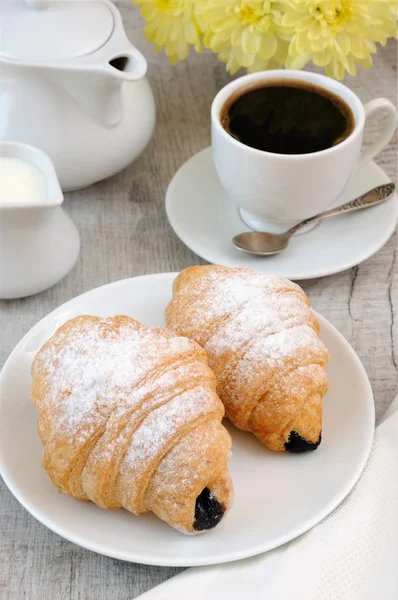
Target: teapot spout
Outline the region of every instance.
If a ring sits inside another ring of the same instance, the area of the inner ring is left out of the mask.
[[[121,88],[124,82],[134,82],[144,77],[147,69],[146,59],[132,46],[127,52],[115,53],[108,59],[96,60],[94,64],[81,64],[59,66],[55,69],[51,69],[51,76],[54,82],[61,86],[80,106],[92,119],[105,126],[113,126],[118,124],[122,117]]]

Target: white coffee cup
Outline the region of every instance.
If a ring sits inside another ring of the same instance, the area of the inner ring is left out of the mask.
[[[273,70],[246,75],[233,81],[220,90],[213,102],[211,112],[213,157],[216,169],[222,184],[232,201],[239,206],[242,219],[250,228],[278,233],[286,230],[296,223],[328,208],[338,197],[346,185],[353,170],[361,168],[377,155],[389,142],[396,128],[397,112],[393,104],[385,98],[378,98],[363,105],[358,96],[343,84],[325,76],[305,71]],[[272,153],[252,148],[235,139],[223,128],[220,118],[221,110],[230,97],[257,83],[283,80],[309,82],[342,98],[351,108],[355,122],[353,131],[345,140],[333,147],[315,153],[291,155]],[[387,110],[388,118],[386,125],[369,147],[361,153],[361,147],[365,120],[370,114],[379,109]]]

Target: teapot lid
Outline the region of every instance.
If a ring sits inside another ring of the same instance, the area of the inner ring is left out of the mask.
[[[108,41],[114,31],[114,20],[112,12],[107,4],[98,0],[67,0],[1,0],[0,5],[0,56],[31,62],[50,62],[54,60],[62,60],[74,58],[92,53],[97,50]]]

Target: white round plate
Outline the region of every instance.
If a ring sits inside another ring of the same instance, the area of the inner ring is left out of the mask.
[[[47,478],[40,462],[42,447],[36,431],[36,412],[30,401],[30,366],[35,353],[55,330],[67,320],[80,314],[107,316],[118,314],[130,315],[147,325],[164,325],[164,310],[171,297],[171,287],[175,274],[158,274],[121,281],[95,289],[66,303],[43,319],[24,337],[11,354],[0,376],[0,471],[11,492],[28,511],[50,529],[67,539],[86,548],[118,559],[162,566],[194,566],[226,562],[251,556],[278,546],[303,533],[329,514],[347,495],[362,472],[372,444],[374,425],[374,408],[371,388],[363,367],[354,351],[337,330],[320,316],[321,338],[328,347],[331,357],[328,369],[330,388],[324,404],[323,444],[314,452],[298,455],[270,452],[251,435],[228,426],[233,438],[233,454],[230,465],[235,491],[234,507],[217,528],[200,536],[186,536],[171,528],[151,514],[137,517],[124,510],[105,511],[89,502],[78,501],[59,493]]]
[[[234,247],[231,240],[238,233],[250,230],[242,221],[238,213],[238,207],[229,200],[219,181],[213,161],[210,147],[201,151],[186,162],[175,175],[169,185],[166,196],[166,210],[169,221],[177,236],[195,253],[211,263],[232,267],[244,267],[297,280],[314,278],[333,274],[345,270],[362,262],[378,251],[387,241],[394,231],[398,218],[398,200],[396,196],[385,203],[373,208],[322,221],[309,232],[292,238],[287,249],[278,255],[266,257],[257,257],[241,252]],[[334,204],[338,206],[381,184],[389,182],[389,177],[372,161],[368,166],[353,174],[343,193]]]

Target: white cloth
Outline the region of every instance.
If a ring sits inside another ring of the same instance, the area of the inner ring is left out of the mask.
[[[317,526],[297,539],[277,549],[256,557],[223,565],[189,569],[139,597],[144,600],[231,600],[398,600],[398,396],[376,429],[372,451],[362,476],[349,496],[332,514]]]

